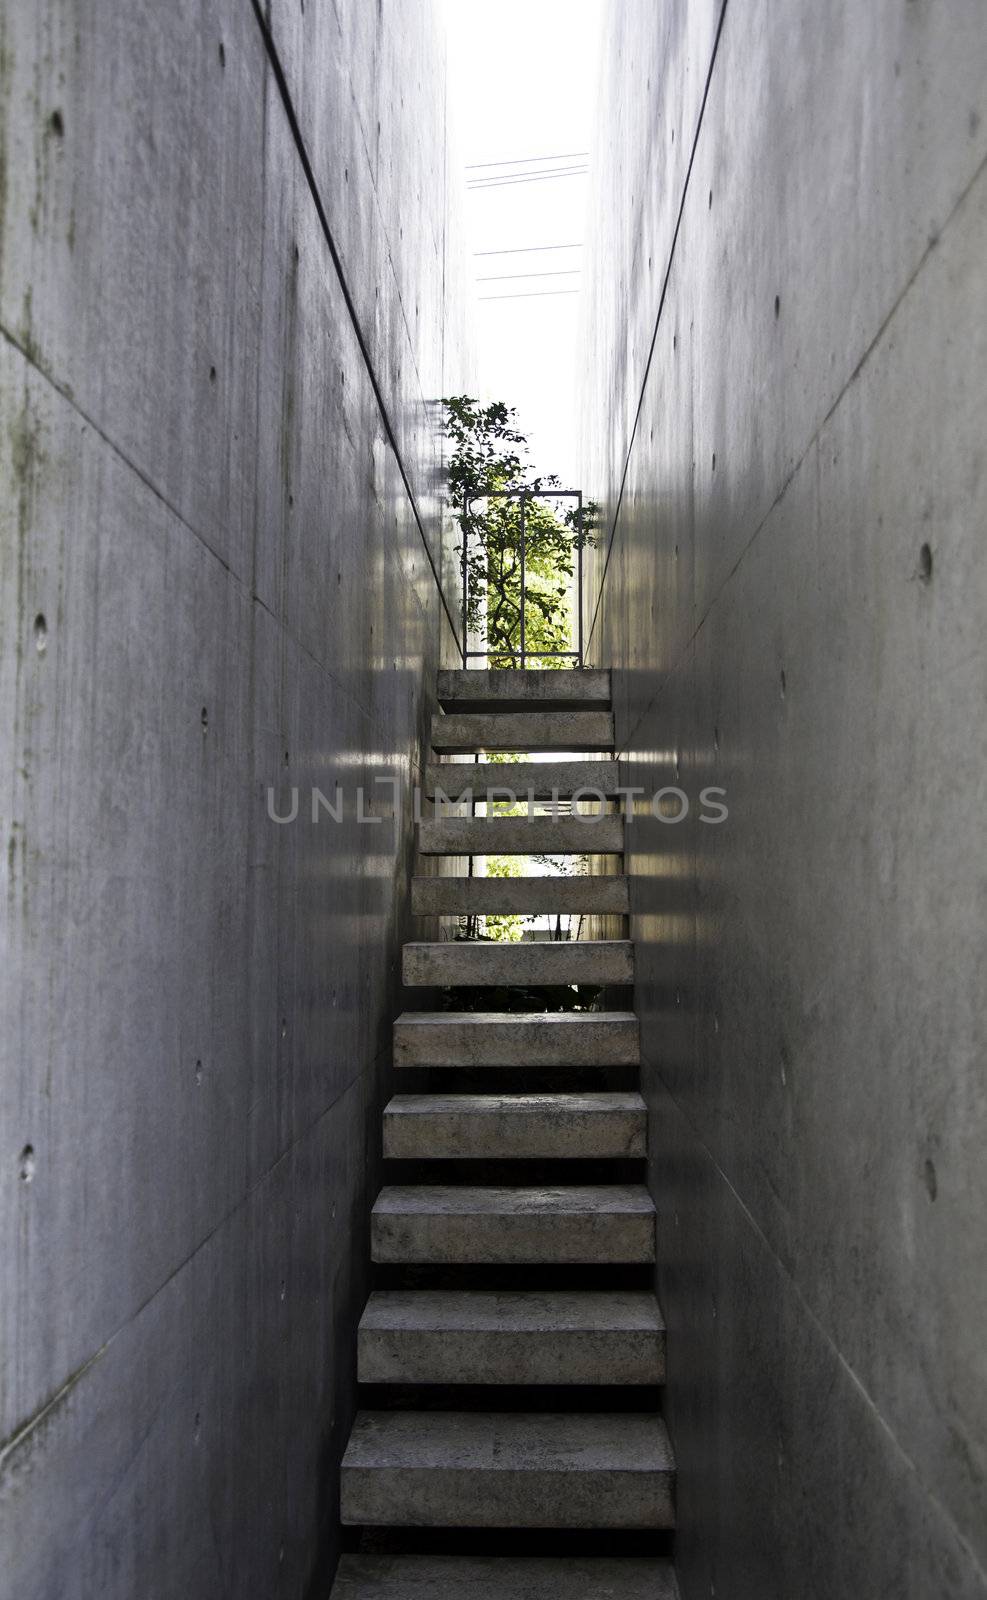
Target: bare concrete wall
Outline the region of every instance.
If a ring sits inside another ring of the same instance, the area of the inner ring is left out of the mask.
[[[353,1409],[354,1328],[365,1290],[366,1233],[413,839],[409,804],[372,785],[377,773],[414,776],[438,662],[451,648],[448,536],[441,524],[435,398],[468,382],[458,226],[449,209],[444,57],[428,4],[274,0],[268,22],[245,0],[11,2],[0,13],[0,371],[3,910],[0,1212],[0,1594],[40,1600],[326,1595],[336,1547],[336,1469]],[[345,785],[345,821],[306,821],[313,784],[331,798]],[[300,820],[280,827],[267,816],[268,785],[286,810],[297,785]],[[376,824],[357,825],[355,788],[362,783]]]
[[[630,863],[660,1232],[660,1290],[669,1326],[669,1418],[680,1463],[679,1569],[686,1599],[987,1595],[987,1368],[982,1331],[987,1310],[987,1004],[985,655],[987,482],[987,42],[982,5],[914,0],[653,4],[627,0],[608,13],[585,359],[583,488],[605,504],[609,543],[597,558],[593,660],[615,665],[619,736],[629,783],[680,785],[693,805],[684,824],[636,817]],[[706,784],[727,790],[728,821],[701,824],[695,801]]]

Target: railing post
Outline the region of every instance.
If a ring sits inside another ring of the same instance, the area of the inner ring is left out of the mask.
[[[468,564],[467,553],[469,497],[464,495],[463,507],[461,580],[462,594],[462,662],[464,671],[468,665]]]
[[[526,664],[525,637],[525,598],[526,576],[526,546],[525,491],[522,490],[520,496],[520,544],[521,548],[520,595],[520,665],[523,670]]]
[[[578,617],[577,640],[578,651],[577,666],[581,668],[583,664],[583,652],[584,648],[583,633],[583,498],[581,488],[578,493],[577,512],[577,536],[578,540],[577,563],[577,599]]]

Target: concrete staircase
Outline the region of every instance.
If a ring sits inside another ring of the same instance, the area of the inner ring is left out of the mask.
[[[372,1208],[372,1252],[378,1279],[358,1329],[358,1378],[368,1405],[357,1416],[341,1467],[341,1520],[361,1534],[360,1551],[341,1559],[333,1600],[672,1600],[678,1593],[662,1542],[674,1525],[674,1464],[656,1400],[664,1375],[664,1326],[649,1283],[656,1247],[654,1205],[640,1178],[646,1147],[646,1108],[632,1081],[639,1062],[638,1022],[632,1010],[546,1011],[406,1011],[394,1024],[394,1066],[409,1083],[384,1109],[384,1156],[395,1172]],[[426,792],[439,801],[504,799],[507,786],[529,804],[527,817],[437,816],[418,825],[421,856],[517,853],[620,855],[624,820],[602,805],[596,818],[585,816],[585,790],[613,797],[618,780],[613,744],[609,673],[581,670],[441,672],[431,743],[436,754],[588,752],[590,758],[519,762],[433,762],[427,767]],[[506,987],[551,991],[577,983],[600,990],[634,983],[634,950],[630,940],[512,944],[452,940],[405,945],[402,977],[407,988]],[[627,881],[616,872],[609,876],[524,878],[416,877],[411,909],[424,917],[540,912],[619,917],[627,912]],[[536,801],[553,800],[556,815],[535,815]]]

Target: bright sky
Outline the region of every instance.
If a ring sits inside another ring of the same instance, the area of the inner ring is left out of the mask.
[[[605,0],[441,0],[447,26],[454,135],[462,155],[468,238],[475,291],[480,399],[501,399],[517,408],[519,426],[531,437],[533,462],[539,471],[557,473],[566,487],[575,487],[575,355],[587,197],[587,167],[593,118],[598,38]]]

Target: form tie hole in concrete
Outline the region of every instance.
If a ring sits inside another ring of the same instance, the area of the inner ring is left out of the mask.
[[[935,1166],[931,1159],[926,1159],[924,1166],[924,1180],[930,1201],[934,1202],[937,1198],[938,1188],[938,1180]]]
[[[196,1059],[195,1066],[195,1081],[197,1086],[201,1086],[203,1079],[203,1064],[201,1059]]]
[[[713,451],[711,461],[711,469],[715,474],[716,466],[716,453]]]
[[[774,301],[774,314],[776,321],[780,316],[780,308],[781,304],[779,295],[776,295]]]
[[[780,692],[782,700],[786,697],[787,687],[787,679],[785,670],[783,668],[780,673]]]
[[[18,1170],[20,1180],[25,1183],[30,1183],[35,1175],[36,1165],[36,1157],[33,1145],[27,1144],[20,1153]]]
[[[293,508],[294,502],[293,494],[289,493],[288,502],[289,508]]]
[[[209,724],[208,709],[205,705],[201,710],[200,719],[202,730],[205,733],[208,729]]]
[[[47,646],[47,625],[45,616],[40,613],[36,617],[34,623],[34,636],[36,649],[39,655],[44,654]]]
[[[49,125],[52,133],[59,138],[63,137],[64,133],[64,119],[61,111],[56,109],[50,114]]]
[[[708,210],[711,210],[713,201],[713,192],[710,188],[708,195]]]
[[[673,352],[677,350],[677,334],[673,334]]]
[[[220,41],[218,47],[218,58],[221,69],[225,69],[226,60],[225,47],[222,41]]]
[[[924,542],[920,548],[918,564],[918,577],[924,583],[930,582],[933,571],[933,557],[930,545]]]
[[[281,1020],[281,1037],[285,1038],[287,1034],[287,1021],[284,1017]]]
[[[281,1302],[284,1302],[286,1298],[286,1282],[283,1278],[280,1283],[279,1294]]]
[[[217,378],[217,371],[214,365],[209,368],[209,379],[211,383],[215,383]]]

